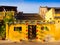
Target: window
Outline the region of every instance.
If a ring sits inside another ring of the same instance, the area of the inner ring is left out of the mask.
[[[14,31],[22,31],[22,27],[14,27]]]

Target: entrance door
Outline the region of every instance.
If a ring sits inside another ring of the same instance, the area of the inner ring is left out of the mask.
[[[28,25],[28,39],[30,39],[31,40],[36,38],[36,25]]]

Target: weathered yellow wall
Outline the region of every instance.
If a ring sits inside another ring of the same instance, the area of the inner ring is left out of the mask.
[[[54,38],[54,40],[58,41],[56,40],[60,40],[60,23],[55,23],[57,24],[44,24],[36,25],[36,35],[37,33],[36,38],[37,41],[42,41],[46,39],[44,38],[48,35],[53,37],[50,38]],[[15,24],[13,25],[14,24],[10,25],[9,29],[9,33],[8,30],[8,24],[6,28],[7,28],[6,31],[6,38],[13,41],[20,41],[21,39],[24,40],[28,40],[28,25],[22,24]],[[22,27],[22,32],[21,33],[17,31],[14,31],[14,27]],[[49,30],[41,30],[41,27],[44,26],[48,27]]]
[[[23,24],[18,24],[14,25],[11,25],[9,29],[9,39],[13,41],[20,41],[22,38],[22,40],[26,39],[27,35],[25,34],[27,33],[26,30],[27,30],[27,26]],[[14,27],[22,27],[22,29],[21,33],[17,31],[14,31]]]
[[[41,41],[45,40],[46,35],[50,35],[54,37],[52,38],[55,38],[55,28],[54,24],[40,24],[42,25],[37,25],[37,31],[38,29],[37,35],[38,39],[36,40]],[[49,30],[41,30],[41,27],[44,26],[48,27]]]
[[[60,21],[59,23],[57,22],[56,21],[55,28],[55,36],[56,40],[60,40]]]
[[[55,20],[55,36],[56,40],[60,40],[60,19],[58,18],[53,19]],[[57,16],[58,16],[59,18],[60,14],[58,13],[54,15]]]
[[[56,16],[60,16],[60,14],[58,13],[56,14],[54,15]]]
[[[55,17],[54,10],[55,9],[50,9],[45,15],[45,20],[49,21],[54,20],[54,15]]]

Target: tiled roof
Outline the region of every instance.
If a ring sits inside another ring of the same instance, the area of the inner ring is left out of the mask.
[[[18,8],[16,6],[0,6],[1,7],[7,7]]]
[[[4,11],[4,9],[7,11],[12,11],[10,10],[17,11],[17,7],[15,6],[0,6],[0,11]]]
[[[39,14],[35,13],[20,13],[22,14],[18,14],[15,16],[17,20],[42,20],[42,18]]]
[[[60,16],[55,16],[54,18],[56,19],[60,19]]]

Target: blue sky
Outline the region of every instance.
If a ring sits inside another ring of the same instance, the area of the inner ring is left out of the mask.
[[[18,11],[23,11],[25,13],[38,13],[39,11],[39,7],[42,6],[43,6],[56,7],[60,7],[60,0],[0,0],[0,5],[4,5],[17,6],[18,7]]]

